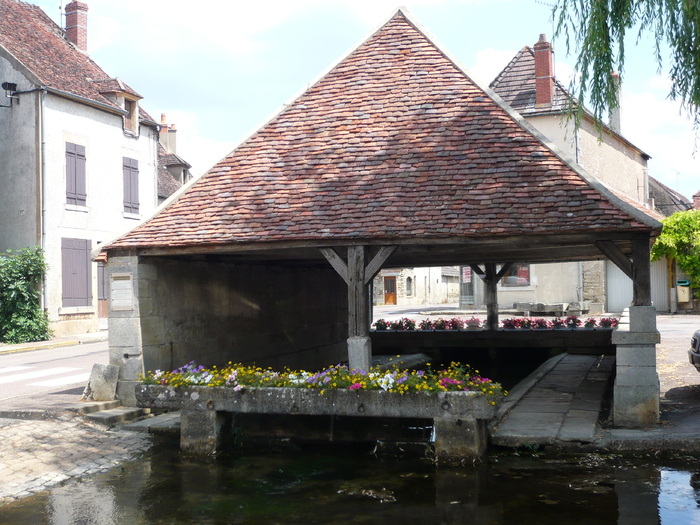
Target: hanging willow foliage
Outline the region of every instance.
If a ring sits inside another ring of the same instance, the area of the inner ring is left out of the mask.
[[[577,55],[575,68],[579,75],[573,90],[580,101],[588,99],[595,117],[599,122],[606,110],[618,107],[615,83],[611,75],[611,71],[618,71],[622,80],[625,63],[625,36],[632,31],[637,31],[637,40],[644,32],[651,32],[655,42],[654,57],[660,72],[662,65],[661,45],[666,42],[672,51],[668,68],[671,85],[670,98],[681,101],[683,108],[693,120],[696,132],[700,126],[700,6],[700,0],[558,0],[552,12],[556,26],[555,35],[564,37],[567,53],[574,49]],[[580,119],[582,110],[579,106],[576,118]]]

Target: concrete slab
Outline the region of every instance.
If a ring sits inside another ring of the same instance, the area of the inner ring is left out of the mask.
[[[598,419],[604,393],[614,365],[614,360],[593,356],[565,355],[552,364],[547,373],[543,374],[535,381],[530,381],[530,389],[522,395],[498,423],[492,426],[491,441],[496,445],[516,447],[534,444],[578,443],[593,443],[599,434]]]

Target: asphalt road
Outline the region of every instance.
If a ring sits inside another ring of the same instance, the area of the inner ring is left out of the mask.
[[[39,399],[48,407],[57,404],[79,400],[88,381],[93,364],[108,364],[108,343],[103,341],[95,343],[7,354],[0,354],[0,409],[20,408],[26,406],[35,405]]]

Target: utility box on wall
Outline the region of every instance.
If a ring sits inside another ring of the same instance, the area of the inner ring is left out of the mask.
[[[690,301],[690,282],[687,280],[677,280],[677,297],[679,303],[686,303]]]

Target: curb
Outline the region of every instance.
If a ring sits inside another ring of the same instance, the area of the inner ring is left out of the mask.
[[[90,334],[90,337],[85,337],[62,341],[48,341],[32,343],[26,343],[22,345],[12,345],[0,346],[0,355],[20,353],[24,352],[40,350],[46,350],[70,346],[74,346],[82,344],[90,344],[100,342],[108,341],[108,334],[104,334],[94,333],[96,335]]]

